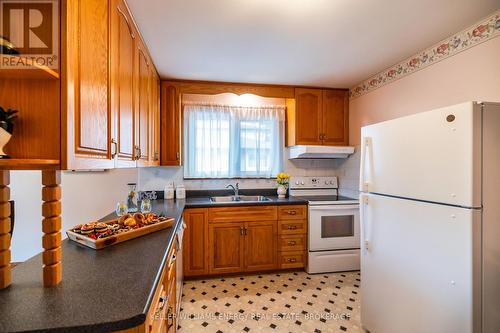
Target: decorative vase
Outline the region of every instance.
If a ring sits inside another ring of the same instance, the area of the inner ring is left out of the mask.
[[[10,156],[6,154],[3,149],[5,146],[9,141],[12,136],[2,125],[1,123],[0,125],[0,159],[10,158],[8,157]]]
[[[284,198],[286,197],[287,189],[286,185],[278,185],[277,191],[278,197],[279,198]]]

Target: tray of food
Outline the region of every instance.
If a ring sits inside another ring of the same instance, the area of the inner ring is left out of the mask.
[[[173,226],[176,219],[162,216],[159,216],[154,213],[137,213],[133,214],[127,214],[122,216],[118,219],[102,222],[93,222],[77,225],[66,232],[68,236],[71,240],[94,249],[100,249],[138,237]]]

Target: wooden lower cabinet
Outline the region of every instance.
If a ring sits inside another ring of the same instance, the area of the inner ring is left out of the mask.
[[[270,205],[266,206],[240,206],[205,208],[192,208],[184,210],[184,221],[186,225],[183,244],[184,277],[192,277],[231,273],[252,272],[299,267],[303,267],[305,260],[305,252],[307,248],[307,205],[297,205],[277,206]],[[296,256],[300,251],[304,255],[300,257]]]
[[[209,274],[208,261],[209,258],[208,253],[208,209],[206,208],[194,208],[184,210],[184,222],[186,226],[183,238],[183,270],[185,276],[200,276]]]
[[[259,271],[277,269],[277,221],[259,221],[257,222],[247,222],[244,230],[245,240],[245,271]]]
[[[222,223],[210,224],[209,227],[209,274],[241,272],[245,270],[244,259],[245,259],[244,244],[244,227],[242,223],[236,222],[220,222]]]

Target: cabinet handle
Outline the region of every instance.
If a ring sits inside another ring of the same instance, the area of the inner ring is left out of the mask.
[[[157,151],[155,151],[154,154],[154,160],[157,161],[158,161],[159,157],[159,155]]]
[[[297,226],[295,225],[288,225],[287,229],[288,228],[290,230],[296,230],[297,228]]]
[[[176,256],[175,254],[171,257],[168,267],[170,268],[176,260]]]
[[[287,262],[291,262],[292,263],[297,261],[297,259],[295,258],[289,258],[288,257]]]
[[[169,306],[167,310],[167,331],[170,331],[170,329],[174,324],[174,317],[173,310],[172,306]]]
[[[286,212],[288,213],[287,214],[291,215],[295,215],[298,213],[294,210],[290,210]]]
[[[242,227],[240,227],[240,235],[243,236],[244,234],[244,228]]]
[[[167,302],[167,297],[165,296],[161,296],[159,300],[159,306],[156,310],[153,316],[153,320],[156,320],[161,319],[161,313],[163,310]]]
[[[296,241],[288,241],[288,245],[292,245],[290,246],[296,245]]]
[[[180,158],[180,153],[178,152],[176,152],[176,160],[179,160]]]
[[[245,236],[249,233],[247,233],[248,230],[245,226],[244,230],[244,234]]]
[[[139,146],[138,148],[138,158],[139,160],[142,156],[142,150]]]
[[[136,160],[140,159],[137,157],[139,156],[138,153],[138,146],[134,146],[134,155],[136,155],[132,158],[135,160]]]
[[[116,157],[117,153],[117,142],[113,137],[111,140],[111,158],[114,159]]]

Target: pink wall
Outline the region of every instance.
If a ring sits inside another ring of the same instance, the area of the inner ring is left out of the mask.
[[[358,145],[360,141],[360,128],[366,125],[411,114],[425,111],[470,100],[500,102],[500,38],[493,38],[483,43],[441,61],[386,85],[350,101],[350,145]]]

